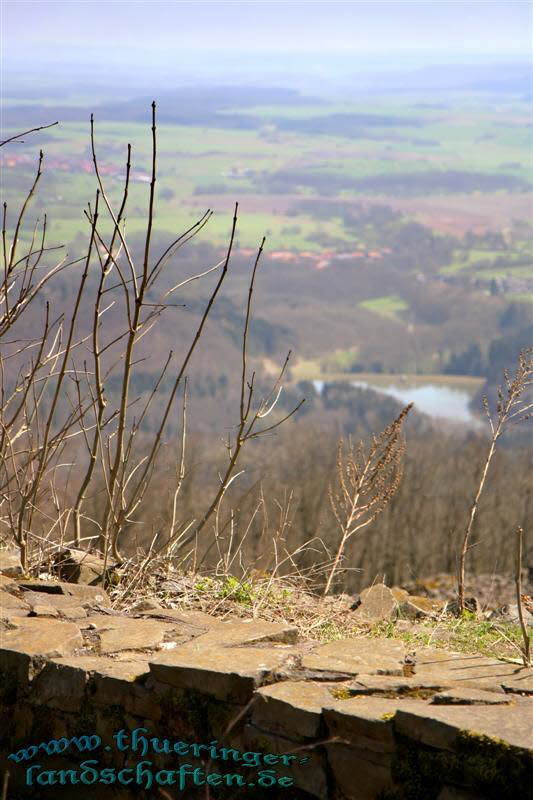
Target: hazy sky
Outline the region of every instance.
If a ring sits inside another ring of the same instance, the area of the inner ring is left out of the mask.
[[[460,0],[431,0],[408,2],[402,0],[363,2],[293,2],[289,0],[208,2],[204,0],[147,1],[119,0],[0,0],[2,11],[2,33],[7,57],[16,59],[53,48],[58,58],[77,49],[81,59],[85,49],[109,53],[125,49],[151,54],[158,60],[167,52],[180,50],[273,53],[279,52],[324,53],[335,51],[354,54],[428,52],[438,55],[448,52],[471,54],[523,55],[531,50],[533,3],[528,0],[483,0],[464,2]]]

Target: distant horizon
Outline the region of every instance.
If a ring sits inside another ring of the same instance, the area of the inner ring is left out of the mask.
[[[476,84],[482,91],[506,82],[509,91],[533,93],[533,71],[529,60],[516,54],[445,53],[383,54],[330,54],[322,51],[319,57],[301,53],[291,56],[279,53],[255,53],[253,59],[242,53],[193,52],[182,51],[178,54],[161,51],[157,60],[136,49],[134,59],[128,48],[116,48],[111,56],[101,59],[98,51],[87,48],[83,54],[63,49],[59,54],[34,52],[34,60],[5,58],[2,79],[4,99],[20,91],[25,94],[49,96],[71,92],[82,84],[83,90],[101,89],[102,97],[134,97],[148,92],[167,93],[187,87],[265,87],[290,88],[307,95],[323,96],[341,93],[404,91],[431,91],[472,89]]]
[[[15,53],[31,59],[32,53],[59,47],[62,55],[69,49],[95,48],[108,56],[125,48],[134,48],[157,57],[162,51],[230,53],[244,55],[330,55],[430,54],[435,57],[447,53],[531,56],[531,41],[533,33],[533,10],[530,2],[490,0],[450,2],[446,0],[382,0],[347,2],[308,2],[269,0],[214,2],[210,0],[127,0],[88,0],[1,0],[2,34],[8,59]]]
[[[237,86],[293,88],[305,94],[348,98],[360,92],[434,91],[479,88],[490,91],[493,87],[529,95],[533,93],[530,44],[533,32],[530,4],[521,2],[414,0],[375,0],[371,2],[300,2],[296,0],[241,2],[147,0],[40,0],[0,0],[1,32],[3,43],[1,91],[6,100],[15,96],[59,98],[78,93],[108,102],[146,94],[161,95],[181,87],[219,87]]]

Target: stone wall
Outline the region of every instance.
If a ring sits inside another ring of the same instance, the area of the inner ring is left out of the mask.
[[[401,641],[360,637],[328,643],[298,640],[297,631],[282,622],[223,620],[197,611],[150,609],[149,603],[127,614],[113,611],[107,594],[98,587],[51,581],[25,581],[4,575],[0,576],[1,636],[1,769],[9,771],[8,800],[175,798],[278,800],[408,800],[476,800],[508,797],[533,798],[532,711],[533,680],[531,670],[493,659],[423,648],[413,654]],[[99,738],[91,741],[78,738],[94,734]]]

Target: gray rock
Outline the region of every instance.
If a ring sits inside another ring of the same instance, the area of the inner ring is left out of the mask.
[[[81,632],[76,624],[69,622],[59,621],[54,619],[25,617],[18,619],[11,629],[4,631],[2,635],[2,651],[14,651],[25,654],[30,657],[51,658],[61,657],[70,654],[77,648],[81,647],[83,643]]]
[[[73,583],[77,583],[91,585],[101,584],[104,572],[104,559],[101,554],[89,553],[85,551],[73,548],[64,548],[55,553],[52,563],[52,572],[62,580]],[[106,567],[108,571],[115,565],[108,563]]]
[[[314,670],[326,670],[342,672],[355,675],[364,674],[380,674],[403,675],[405,652],[405,645],[401,641],[389,639],[375,639],[361,636],[343,640],[339,640],[315,647],[312,652],[303,656],[302,661],[302,667]]]
[[[383,584],[376,584],[363,590],[360,594],[358,603],[352,607],[354,618],[363,622],[376,622],[382,620],[391,619],[397,606],[397,602],[391,589]]]
[[[29,591],[55,595],[67,595],[76,598],[79,605],[93,605],[111,607],[111,601],[105,590],[98,586],[93,586],[57,581],[35,580],[28,580],[19,583],[20,588]]]
[[[262,768],[275,770],[276,776],[292,778],[295,786],[320,800],[329,800],[328,789],[326,777],[326,760],[323,750],[316,748],[312,748],[294,753],[290,752],[301,746],[299,742],[264,730],[252,724],[247,724],[244,730],[244,745],[247,750],[275,755],[293,755],[290,764],[284,765],[281,761]],[[286,794],[290,795],[290,789],[285,788],[279,792],[280,800]]]
[[[268,621],[248,619],[235,621],[223,621],[218,625],[214,625],[204,634],[200,638],[203,647],[211,643],[216,644],[223,643],[227,646],[234,645],[250,645],[274,643],[287,645],[294,644],[298,638],[298,629],[286,623],[273,623]]]
[[[97,651],[101,654],[108,654],[134,650],[155,649],[162,645],[167,634],[170,638],[177,626],[172,624],[154,620],[136,619],[115,616],[98,615],[90,617],[81,629],[94,631],[97,638]],[[94,639],[94,635],[89,637],[89,645]]]
[[[408,699],[372,697],[359,696],[343,700],[332,700],[331,704],[323,708],[323,713],[329,736],[335,736],[347,743],[353,744],[362,749],[379,753],[393,753],[395,749],[393,727],[391,721],[399,708],[415,708],[424,707],[425,703]]]
[[[82,667],[66,660],[52,661],[46,665],[33,682],[29,699],[30,703],[70,713],[75,713],[80,711],[85,694],[86,685],[89,675],[87,659]]]
[[[128,611],[133,614],[144,613],[151,611],[159,611],[163,609],[163,606],[158,601],[153,599],[145,598],[135,603]]]
[[[385,698],[409,698],[427,700],[442,692],[446,687],[446,681],[430,680],[425,681],[414,677],[400,677],[376,675],[368,676],[360,675],[356,680],[343,684],[343,689],[348,696],[358,696],[362,695]]]
[[[520,672],[509,680],[504,680],[501,684],[501,688],[505,693],[528,697],[533,697],[533,671],[527,669],[521,676]]]
[[[520,620],[518,606],[517,604],[508,604],[494,611],[490,614],[489,619],[498,622],[505,622],[519,624]],[[523,609],[523,618],[526,625],[533,626],[533,614],[528,611],[524,606]]]
[[[435,694],[430,703],[436,705],[505,705],[513,702],[512,698],[503,694],[469,688],[455,688],[439,693]]]
[[[154,658],[150,662],[150,668],[155,679],[160,682],[182,689],[191,689],[231,703],[246,704],[251,698],[255,689],[273,681],[273,675],[282,665],[287,656],[286,650],[267,647],[262,648],[244,647],[226,647],[210,643],[206,646],[199,644],[204,637],[199,637],[194,641]]]
[[[464,609],[476,615],[480,615],[482,612],[482,605],[478,598],[474,596],[470,597],[464,599]],[[454,599],[447,602],[446,607],[446,611],[450,614],[455,615],[459,615],[459,603],[457,599]]]
[[[516,687],[518,691],[531,688],[533,679],[533,670],[517,664],[504,662],[478,654],[455,653],[434,648],[421,648],[416,651],[415,675],[419,679],[444,681],[455,687],[469,688],[500,692],[504,691],[503,686]]]
[[[506,706],[504,710],[497,706],[421,706],[417,709],[399,707],[394,719],[394,728],[401,734],[430,746],[447,750],[453,750],[460,732],[465,731],[477,736],[482,735],[505,741],[509,745],[520,748],[531,749],[532,745],[531,731],[533,730],[533,704],[526,702]]]
[[[374,800],[383,792],[392,788],[391,768],[392,756],[378,756],[374,753],[360,748],[350,747],[340,744],[329,744],[326,748],[330,770],[334,777],[335,783],[342,793],[342,797],[348,800]]]
[[[13,547],[6,549],[0,549],[0,574],[10,577],[17,577],[23,575],[23,569],[19,549],[15,547]]]
[[[292,681],[288,680],[258,689],[252,712],[252,721],[258,728],[280,734],[294,740],[319,738],[322,725],[322,710],[324,706],[331,706],[333,699],[330,689],[340,684],[327,684],[308,681]]]
[[[105,706],[114,705],[122,705],[127,712],[140,716],[147,717],[154,720],[158,719],[160,713],[159,704],[159,698],[153,694],[149,695],[144,688],[143,684],[150,674],[150,668],[147,661],[116,661],[102,658],[102,663],[98,664],[94,674],[94,688],[93,701],[97,704]]]
[[[175,621],[184,625],[189,625],[198,629],[204,632],[224,625],[225,621],[220,617],[216,617],[199,610],[194,609],[190,610],[174,609],[170,609],[162,607],[161,609],[143,611],[142,615],[148,617],[170,621]]]
[[[26,591],[23,596],[25,602],[30,603],[32,615],[43,616],[55,616],[73,620],[87,618],[87,613],[83,606],[83,601],[70,595],[63,595],[40,592]]]
[[[439,616],[443,609],[443,604],[431,598],[422,596],[414,596],[412,595],[398,605],[398,616],[405,619],[412,619],[435,618]]]
[[[31,610],[30,605],[22,599],[18,597],[14,594],[8,591],[0,590],[0,617],[6,618],[8,619],[12,617],[27,617]]]

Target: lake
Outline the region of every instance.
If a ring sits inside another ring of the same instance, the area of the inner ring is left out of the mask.
[[[442,419],[465,424],[474,427],[479,427],[483,425],[481,419],[474,415],[469,408],[470,401],[480,382],[457,385],[458,381],[451,378],[449,385],[439,376],[439,382],[431,382],[432,376],[417,376],[405,378],[398,376],[380,376],[368,379],[365,375],[365,380],[348,380],[351,385],[363,388],[367,388],[392,397],[405,404],[412,402],[417,410],[435,419]],[[321,393],[324,384],[330,381],[314,380],[313,383],[317,392]]]

